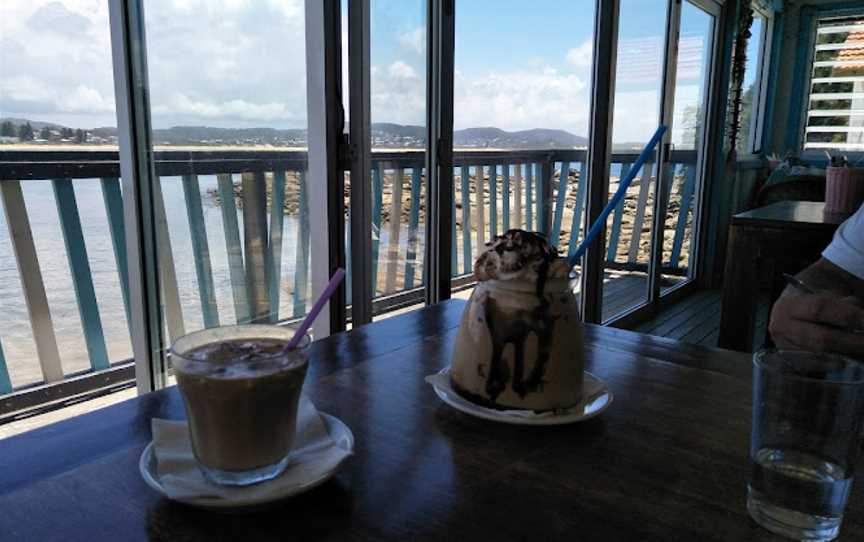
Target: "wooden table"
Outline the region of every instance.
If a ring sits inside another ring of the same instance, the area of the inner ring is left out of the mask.
[[[753,346],[759,288],[760,269],[766,262],[771,264],[771,304],[775,301],[784,286],[782,273],[794,274],[819,259],[822,251],[830,242],[836,229],[847,218],[839,215],[825,215],[823,202],[784,201],[735,215],[731,220],[724,276],[721,319],[718,342],[719,347],[749,352]]]
[[[175,388],[164,390],[0,442],[0,539],[5,541],[200,540],[559,540],[776,540],[750,520],[745,509],[750,419],[750,363],[748,355],[681,343],[622,330],[588,326],[586,348],[590,370],[608,382],[616,398],[604,415],[585,423],[558,427],[523,427],[498,424],[469,417],[439,402],[423,377],[446,366],[464,302],[456,300],[366,326],[315,343],[310,350],[314,359],[307,382],[308,392],[320,409],[344,419],[356,436],[356,453],[333,481],[269,510],[243,516],[214,514],[171,503],[148,489],[137,471],[138,456],[150,438],[151,417],[183,418],[183,409]],[[843,531],[844,540],[864,539],[864,505],[859,484],[854,488]]]

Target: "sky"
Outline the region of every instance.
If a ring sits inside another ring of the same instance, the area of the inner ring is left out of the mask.
[[[303,0],[144,0],[152,121],[155,128],[182,125],[301,128],[306,126],[305,50]],[[594,3],[590,0],[457,0],[456,24],[455,127],[495,126],[507,130],[554,128],[587,135]],[[87,128],[115,125],[107,0],[1,0],[0,5],[0,116],[22,117]],[[372,0],[371,32],[372,122],[425,123],[425,0]],[[657,125],[666,0],[622,0],[613,135],[614,142],[646,141]],[[710,36],[710,17],[684,1],[676,94],[676,124],[686,108],[701,105]]]

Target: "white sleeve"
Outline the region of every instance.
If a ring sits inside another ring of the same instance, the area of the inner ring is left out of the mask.
[[[859,278],[864,280],[864,205],[862,205],[857,212],[840,225],[828,247],[823,251],[822,256],[834,264]]]

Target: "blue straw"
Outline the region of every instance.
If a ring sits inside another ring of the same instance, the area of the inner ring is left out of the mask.
[[[571,269],[575,266],[588,247],[599,234],[606,222],[609,215],[624,197],[627,189],[639,171],[650,157],[654,149],[668,128],[664,125],[659,125],[651,139],[641,153],[624,179],[620,182],[619,187],[602,212],[592,225],[585,237],[573,254],[569,257],[568,262]],[[579,182],[584,182],[581,178]],[[634,232],[635,236],[639,232]]]

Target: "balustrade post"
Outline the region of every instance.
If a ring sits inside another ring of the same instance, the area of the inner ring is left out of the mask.
[[[538,231],[544,234],[549,234],[551,229],[552,211],[552,179],[554,168],[554,164],[551,153],[540,163],[539,184],[540,190],[538,194]],[[558,244],[553,241],[550,240],[554,244]]]
[[[267,241],[266,204],[266,188],[263,174],[243,173],[242,178],[243,202],[244,244],[247,285],[251,312],[251,320],[255,323],[263,323],[268,321],[270,316],[270,300],[268,294],[269,263]]]

